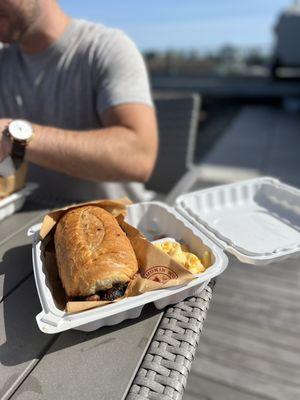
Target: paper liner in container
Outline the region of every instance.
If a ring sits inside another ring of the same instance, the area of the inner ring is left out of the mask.
[[[123,198],[118,200],[97,200],[89,202],[79,203],[81,204],[75,204],[61,208],[55,210],[45,216],[40,230],[40,236],[43,240],[53,228],[62,216],[69,210],[73,209],[87,205],[91,205],[98,206],[104,209],[109,212],[115,217],[126,214],[126,206],[133,203],[127,198]]]
[[[93,205],[105,209],[115,216],[120,226],[126,234],[131,243],[137,258],[139,267],[138,273],[129,283],[124,296],[112,301],[74,301],[67,299],[60,280],[56,263],[55,252],[53,241],[53,234],[55,225],[68,210],[84,206],[83,204],[67,207],[53,212],[45,217],[40,231],[40,235],[43,240],[44,263],[47,273],[53,296],[60,307],[69,313],[79,312],[117,302],[125,298],[132,297],[154,290],[167,288],[185,284],[196,278],[195,276],[169,256],[158,249],[150,242],[146,238],[140,231],[124,221],[125,207],[128,203],[128,200],[119,201],[104,200],[90,203],[84,203],[84,205]]]

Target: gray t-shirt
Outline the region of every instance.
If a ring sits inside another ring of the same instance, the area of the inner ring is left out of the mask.
[[[120,104],[129,103],[143,103],[152,106],[152,101],[146,68],[142,57],[134,44],[125,34],[118,30],[81,20],[73,20],[60,39],[44,52],[33,55],[28,55],[21,52],[17,44],[3,47],[0,51],[0,118],[21,118],[39,124],[75,130],[83,130],[101,127],[101,113],[110,107]],[[110,195],[105,189],[105,185],[82,181],[55,172],[31,165],[29,175],[30,180],[38,181],[40,185],[40,193],[44,196],[63,198],[73,200],[82,200]]]

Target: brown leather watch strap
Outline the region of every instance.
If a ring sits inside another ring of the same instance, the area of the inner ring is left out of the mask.
[[[25,157],[26,143],[19,142],[15,140],[12,141],[12,145],[11,156],[13,161],[15,165],[15,168],[18,169],[21,165],[24,160]]]

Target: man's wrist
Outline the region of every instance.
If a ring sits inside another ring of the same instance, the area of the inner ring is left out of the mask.
[[[27,121],[17,119],[10,122],[4,134],[4,146],[7,146],[7,150],[9,148],[11,156],[17,168],[22,164],[25,159],[26,151],[28,145],[33,138],[34,134],[33,128],[32,124]]]

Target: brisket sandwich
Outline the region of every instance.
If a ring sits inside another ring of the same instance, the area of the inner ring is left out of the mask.
[[[57,262],[59,275],[66,293],[70,300],[112,300],[123,295],[129,282],[134,276],[138,270],[138,263],[133,249],[129,240],[114,217],[108,212],[98,206],[84,206],[67,211],[57,224],[54,238]]]

